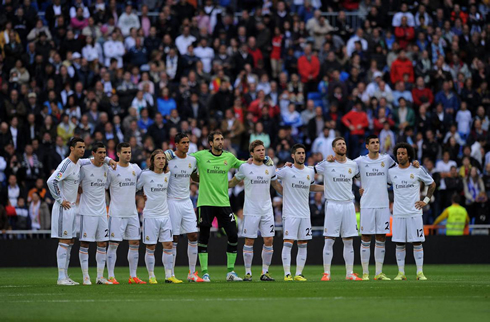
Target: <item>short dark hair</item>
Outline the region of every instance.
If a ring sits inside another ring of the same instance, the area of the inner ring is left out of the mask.
[[[183,132],[178,132],[180,133],[177,133],[174,139],[175,143],[178,144],[180,143],[183,138],[187,138],[189,137],[187,133]]]
[[[301,144],[297,143],[299,144],[294,144],[291,149],[291,154],[295,154],[297,150],[301,148],[304,149],[304,150],[306,154],[306,149],[305,145]]]
[[[370,140],[375,139],[379,139],[377,135],[372,134],[372,135],[367,136],[365,142],[368,145],[370,142]]]
[[[94,144],[93,144],[92,148],[92,152],[95,153],[96,153],[99,148],[107,149],[106,148],[106,147],[103,143],[99,141]]]
[[[220,135],[223,136],[222,132],[218,130],[214,131],[212,131],[208,136],[208,142],[213,142],[216,135]]]
[[[125,142],[120,143],[118,144],[116,150],[117,148],[117,152],[120,153],[122,150],[122,148],[129,148],[131,147],[129,143]]]
[[[250,143],[249,147],[249,151],[252,152],[254,152],[255,148],[259,146],[264,146],[265,149],[265,146],[263,142],[264,141],[258,140],[254,140],[254,141]]]
[[[397,144],[396,144],[393,150],[393,152],[396,159],[397,157],[397,150],[401,148],[402,149],[406,149],[409,158],[409,162],[413,162],[411,161],[414,160],[415,154],[413,147],[409,144],[405,142],[401,142]]]
[[[461,200],[460,196],[459,195],[455,193],[456,194],[453,194],[451,199],[452,201],[452,203],[456,203],[459,204]]]
[[[68,143],[68,147],[72,147],[75,148],[77,144],[77,143],[81,142],[79,143],[84,143],[83,139],[78,137],[72,137],[69,141]]]
[[[336,142],[342,140],[345,142],[346,142],[345,138],[343,137],[336,137],[332,142],[332,147],[335,147]]]

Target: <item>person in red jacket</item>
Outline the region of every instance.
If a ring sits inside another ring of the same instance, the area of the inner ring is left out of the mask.
[[[391,82],[394,84],[400,81],[404,81],[403,75],[407,73],[409,77],[408,80],[411,84],[414,82],[414,71],[412,62],[406,57],[406,52],[402,49],[399,54],[398,58],[392,63],[391,70]]]
[[[410,42],[414,40],[415,36],[415,32],[414,27],[410,27],[408,24],[408,20],[406,16],[404,16],[401,20],[401,24],[400,26],[395,28],[395,35],[396,39],[399,44],[401,49],[406,49],[407,46]]]
[[[353,109],[341,118],[343,124],[350,129],[349,143],[350,151],[350,158],[354,158],[360,155],[360,149],[363,145],[365,132],[369,125],[367,114],[363,110],[363,105],[361,101],[357,101],[355,104]]]
[[[257,68],[258,64],[263,61],[263,55],[261,51],[257,46],[256,48],[256,41],[255,37],[250,37],[248,40],[248,53],[253,57],[254,63],[254,68]]]
[[[425,83],[423,77],[419,76],[416,81],[416,85],[417,86],[412,89],[412,94],[414,105],[417,108],[423,105],[428,110],[431,105],[432,105],[434,101],[434,97],[433,93],[430,89],[425,87]]]
[[[305,84],[305,89],[306,87],[307,92],[315,91],[317,86],[318,81],[318,77],[320,70],[320,63],[316,55],[312,55],[312,48],[311,44],[305,46],[304,53],[305,54],[298,59],[298,72],[301,77],[301,82]]]

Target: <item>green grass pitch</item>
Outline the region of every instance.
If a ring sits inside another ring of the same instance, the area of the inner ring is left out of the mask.
[[[344,281],[344,266],[333,267],[331,282],[320,282],[322,271],[321,266],[307,266],[304,272],[307,282],[282,282],[282,267],[271,267],[271,273],[277,282],[258,282],[260,267],[253,268],[255,282],[230,283],[225,281],[226,267],[210,267],[211,283],[164,285],[163,268],[159,266],[156,272],[160,285],[127,285],[128,268],[118,267],[115,273],[122,285],[60,286],[55,285],[57,273],[55,268],[30,268],[0,269],[0,321],[199,321],[253,322],[270,321],[427,321],[490,321],[490,265],[427,265],[423,270],[430,281],[422,282],[415,280],[415,267],[409,265],[406,270],[408,281]],[[81,283],[81,270],[77,267],[70,267],[70,276]],[[397,274],[396,266],[386,266],[385,271],[391,279]],[[186,275],[186,268],[178,267],[175,274],[183,280]],[[140,278],[147,280],[146,267],[138,268]],[[95,283],[95,268],[90,269],[92,280]],[[244,270],[241,266],[238,270],[241,276]]]

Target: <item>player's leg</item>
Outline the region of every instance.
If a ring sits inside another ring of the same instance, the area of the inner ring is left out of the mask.
[[[89,275],[88,268],[89,254],[88,256],[89,244],[91,242],[95,242],[95,238],[98,222],[98,217],[81,215],[80,218],[80,237],[79,260],[83,276],[83,285],[91,285],[90,277]]]
[[[346,279],[358,281],[363,280],[356,275],[353,270],[354,264],[354,256],[353,237],[357,237],[358,235],[357,223],[354,205],[352,204],[342,204],[340,208],[341,208],[341,214],[342,218],[341,227],[341,237],[342,237],[344,246],[343,253],[346,269]]]
[[[62,285],[77,285],[77,283],[69,279],[67,271],[71,249],[74,242],[73,236],[74,230],[74,217],[71,211],[63,209],[58,203],[55,203],[52,210],[51,237],[59,240],[56,256],[57,256],[58,276],[58,280],[57,284]]]
[[[422,244],[425,240],[422,216],[413,216],[409,218],[406,218],[407,222],[407,242],[413,243],[413,252],[416,265],[417,269],[417,280],[427,280],[423,272],[423,267],[424,253]]]
[[[108,221],[106,216],[101,216],[103,217],[98,217],[98,224],[95,239],[97,243],[96,261],[97,265],[97,275],[96,284],[107,284],[105,285],[113,284],[104,278],[104,269],[106,264],[107,258],[107,245],[109,240],[109,236]]]
[[[201,269],[203,276],[203,280],[206,282],[211,282],[210,277],[208,271],[208,244],[210,236],[210,232],[211,226],[215,216],[213,213],[213,207],[206,206],[202,206],[198,208],[199,221],[200,232],[199,230],[198,245],[198,252]]]
[[[165,282],[168,283],[172,283],[171,281],[172,275],[173,265],[173,259],[174,261],[172,250],[173,245],[172,242],[162,242],[163,250],[162,259],[163,265],[164,263],[165,275]]]
[[[176,234],[174,226],[174,222],[172,219],[172,224],[173,232],[174,236],[182,234],[187,234],[188,244],[187,252],[189,268],[188,281],[193,282],[204,282],[198,275],[196,271],[197,258],[198,254],[198,235],[197,222],[196,215],[194,210],[193,205],[190,199],[180,202],[180,213],[182,214],[182,218],[180,221],[180,226],[176,225],[176,228],[180,227],[180,231]],[[174,241],[175,243],[175,236]]]
[[[398,273],[394,280],[406,280],[405,271],[406,244],[407,240],[407,233],[406,218],[394,217],[393,220],[393,235],[392,240],[396,245],[396,257],[398,268]]]
[[[115,277],[115,266],[117,258],[117,251],[119,244],[123,239],[123,235],[126,228],[127,221],[123,218],[117,217],[109,217],[109,239],[110,237],[109,246],[107,252],[107,262],[108,276],[108,280],[114,284],[119,284]]]
[[[372,236],[375,232],[375,216],[374,216],[376,209],[361,208],[360,212],[360,228],[362,236],[361,237],[360,255],[361,263],[363,271],[363,280],[369,280],[369,269],[370,255],[371,253],[370,248]]]
[[[174,267],[172,267],[172,275],[174,275],[174,269],[176,261],[177,247],[181,232],[181,227],[182,215],[181,217],[182,212],[179,206],[180,202],[176,200],[168,200],[168,206],[170,214],[170,218],[173,230],[174,237],[173,235],[172,251]]]
[[[169,215],[165,217],[157,219],[160,223],[159,228],[159,242],[161,242],[163,246],[162,262],[163,262],[165,270],[165,283],[172,283],[174,284],[183,283],[182,281],[176,278],[173,271],[174,265],[174,257],[172,252],[173,242],[173,234],[171,222]]]
[[[234,269],[237,256],[238,232],[237,224],[235,219],[235,215],[230,207],[221,207],[218,213],[217,217],[219,226],[224,229],[228,239],[226,254],[227,256],[227,281],[243,281],[242,278],[238,277]]]
[[[140,223],[137,217],[124,218],[127,219],[127,224],[124,236],[125,239],[129,241],[129,248],[127,257],[129,264],[130,275],[129,280],[129,284],[145,284],[147,283],[141,280],[137,277],[137,270],[139,259],[139,247],[141,235],[140,230]]]
[[[324,273],[321,279],[323,281],[329,281],[331,274],[331,264],[333,257],[333,246],[336,238],[340,237],[340,233],[341,217],[338,213],[337,205],[334,203],[327,203],[325,209],[324,230],[323,235],[325,238],[325,242],[323,250],[323,257]]]
[[[88,252],[89,246],[89,242],[86,242],[80,241],[79,255],[79,259],[81,267],[83,278],[83,285],[89,285],[93,284],[91,283],[89,274],[88,269],[88,259],[89,257]]]
[[[260,278],[261,281],[274,281],[274,279],[270,276],[269,272],[269,268],[271,264],[273,253],[273,240],[275,233],[275,226],[273,213],[268,216],[262,217],[260,222],[260,226],[259,228],[263,237],[264,244],[262,250],[262,274]]]
[[[390,232],[390,211],[388,207],[387,208],[377,209],[376,212],[376,225],[375,248],[375,255],[376,271],[375,280],[390,280],[383,272],[383,266],[385,255],[386,234]]]
[[[283,218],[283,237],[282,260],[284,272],[284,281],[291,281],[294,279],[291,275],[291,252],[294,242],[297,238],[297,227],[295,227],[295,218]]]
[[[147,268],[149,279],[149,284],[156,284],[158,283],[155,276],[154,272],[155,266],[155,255],[156,245],[154,244],[146,244],[146,240],[145,242],[146,246],[145,259],[145,263]]]
[[[307,242],[312,239],[311,225],[311,221],[309,217],[307,218],[298,218],[300,223],[298,233],[298,243],[297,241],[298,249],[296,261],[296,271],[294,281],[306,281],[302,273],[306,263],[307,257]]]
[[[243,248],[243,256],[245,271],[245,277],[242,279],[245,281],[252,281],[252,272],[251,270],[253,258],[253,248],[254,242],[257,237],[261,218],[260,216],[247,215],[244,216],[243,221],[242,231],[241,233],[242,237],[245,237],[245,242]]]

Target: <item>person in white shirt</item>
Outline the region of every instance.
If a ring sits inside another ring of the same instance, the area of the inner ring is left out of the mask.
[[[79,138],[72,138],[69,142],[70,153],[68,157],[64,159],[48,179],[47,184],[52,195],[55,200],[52,210],[51,228],[51,237],[59,239],[57,254],[58,278],[57,285],[75,285],[79,284],[69,279],[67,272],[70,254],[76,235],[75,225],[76,205],[80,176],[80,166],[79,159],[82,158],[85,152],[85,144],[83,140]]]
[[[274,281],[268,271],[271,264],[273,252],[273,238],[275,234],[275,226],[270,191],[270,185],[278,192],[282,194],[282,186],[278,183],[275,168],[264,165],[265,155],[265,151],[264,143],[258,139],[250,143],[249,150],[253,160],[252,164],[245,163],[240,166],[239,170],[234,177],[229,183],[229,188],[234,188],[240,181],[244,180],[245,190],[245,201],[243,211],[244,216],[241,234],[245,239],[243,250],[245,273],[244,281],[252,281],[252,274],[251,269],[253,258],[253,246],[259,231],[264,240],[264,244],[262,250],[262,272],[260,278],[261,281]]]
[[[401,24],[402,18],[405,17],[407,18],[407,23],[409,27],[415,27],[415,21],[414,17],[412,13],[408,11],[408,6],[406,3],[402,3],[401,7],[401,11],[396,13],[393,17],[392,22],[392,26],[395,27],[399,27]]]
[[[138,278],[136,274],[139,259],[140,227],[140,223],[136,207],[135,199],[137,179],[142,171],[137,164],[130,163],[131,157],[131,147],[129,143],[124,142],[118,144],[116,149],[119,161],[115,170],[109,171],[108,178],[106,186],[109,190],[111,198],[109,208],[109,235],[110,240],[107,255],[107,264],[109,279],[113,284],[119,284],[115,277],[114,270],[117,257],[117,249],[120,242],[124,239],[129,241],[128,259],[130,271],[129,284],[147,284]]]
[[[468,137],[470,133],[473,120],[471,112],[467,109],[467,103],[463,101],[462,103],[461,101],[461,106],[460,110],[456,113],[456,116],[455,120],[457,124],[460,137],[465,141]]]
[[[96,260],[97,264],[97,284],[113,284],[103,277],[104,270],[106,263],[106,252],[109,235],[105,193],[105,189],[109,167],[104,161],[108,161],[115,164],[116,162],[106,157],[106,147],[102,142],[96,142],[92,148],[92,153],[93,159],[80,161],[87,161],[81,163],[80,174],[80,189],[81,194],[78,209],[80,216],[80,241],[79,258],[83,275],[83,285],[92,285],[88,271],[88,251],[90,242],[97,242]]]
[[[333,255],[333,245],[336,237],[341,237],[344,244],[344,257],[346,269],[346,280],[362,280],[353,272],[354,258],[353,237],[358,236],[357,222],[354,204],[354,195],[352,191],[353,178],[357,176],[359,172],[358,165],[353,161],[346,157],[347,149],[345,138],[338,137],[333,140],[332,145],[335,155],[335,159],[332,163],[325,160],[314,166],[315,173],[319,173],[323,175],[326,201],[324,231],[325,243],[323,252],[324,272],[321,281],[329,281],[331,276],[330,268]]]
[[[413,249],[415,261],[417,268],[417,280],[427,280],[423,273],[423,248],[421,243],[425,241],[422,214],[422,209],[429,203],[437,185],[424,168],[415,168],[410,162],[415,156],[412,146],[407,143],[403,142],[397,144],[394,149],[394,154],[398,160],[398,165],[388,170],[388,182],[392,184],[394,193],[393,218],[393,234],[392,241],[396,243],[396,257],[399,271],[394,280],[406,280],[405,271],[406,243],[413,243]],[[420,197],[420,181],[428,186],[426,197],[421,202]]]
[[[194,54],[201,60],[203,64],[203,68],[204,72],[209,73],[211,72],[212,66],[212,61],[214,57],[214,50],[211,48],[207,46],[207,40],[206,38],[202,38],[200,42],[200,46],[196,47],[194,50]]]
[[[363,31],[360,27],[358,30],[357,28],[356,34],[351,37],[348,41],[346,46],[348,57],[352,57],[351,56],[355,49],[355,44],[357,41],[361,42],[362,49],[363,51],[367,51],[368,47],[368,43],[366,39],[363,38]]]
[[[139,29],[140,27],[140,21],[138,16],[133,11],[132,5],[130,3],[128,6],[127,4],[125,11],[119,18],[117,24],[118,27],[121,31],[124,37],[126,37],[129,35],[131,28],[134,28]]]
[[[329,155],[333,155],[334,151],[333,153],[332,143],[335,138],[335,131],[330,129],[326,124],[323,130],[323,135],[317,137],[314,141],[312,145],[312,152],[315,153],[321,153],[324,158]]]
[[[309,167],[305,167],[306,149],[304,145],[300,144],[295,144],[291,149],[291,156],[294,161],[293,167],[283,167],[276,172],[277,178],[282,181],[284,202],[283,207],[283,236],[284,240],[282,252],[282,259],[285,277],[284,281],[294,281],[290,271],[291,261],[291,252],[294,241],[297,240],[298,250],[296,261],[296,273],[294,279],[296,281],[306,281],[306,278],[301,274],[305,265],[307,256],[307,242],[312,239],[311,222],[309,204],[309,197],[310,191],[317,192],[323,191],[323,186],[314,184],[314,179],[315,171]]]
[[[175,40],[175,44],[181,55],[185,55],[187,52],[189,45],[193,44],[196,40],[196,38],[190,34],[190,28],[187,26],[185,26],[182,31],[183,33],[176,38]]]
[[[104,43],[103,47],[105,59],[105,65],[106,67],[110,67],[110,62],[112,58],[113,58],[117,59],[118,63],[117,67],[122,69],[123,65],[123,57],[125,53],[125,51],[123,43],[117,39],[117,34],[118,33],[114,32],[111,35],[111,39],[110,39]]]
[[[142,172],[138,180],[137,187],[138,190],[143,189],[147,199],[143,211],[143,241],[146,245],[145,261],[149,275],[149,284],[158,284],[154,273],[155,261],[154,255],[157,242],[161,242],[163,247],[162,261],[165,268],[165,283],[172,283],[177,284],[183,282],[172,275],[172,271],[174,264],[174,258],[172,252],[172,244],[173,236],[169,210],[167,202],[167,191],[171,174],[169,170],[167,161],[163,150],[157,149],[150,155],[150,165],[149,169]]]
[[[173,231],[173,244],[172,251],[174,259],[174,267],[175,262],[179,238],[181,234],[187,234],[188,244],[187,252],[189,265],[189,273],[187,279],[190,282],[204,282],[197,274],[196,268],[198,249],[197,242],[198,238],[197,219],[193,204],[190,198],[190,179],[192,174],[196,169],[196,158],[188,154],[189,150],[190,142],[188,135],[184,133],[178,133],[174,138],[176,147],[175,156],[172,160],[168,161],[169,165],[170,176],[168,190],[168,204]]]

